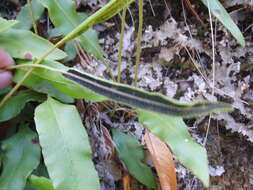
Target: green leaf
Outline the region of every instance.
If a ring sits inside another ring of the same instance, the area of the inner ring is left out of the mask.
[[[65,105],[56,101],[49,97],[48,100],[37,107],[35,111],[35,118],[36,128],[38,132],[44,160],[47,167],[50,178],[53,182],[54,186],[56,190],[81,190],[85,189],[96,190],[100,189],[98,177],[92,161],[92,155],[87,135],[77,110],[73,105]]]
[[[42,56],[49,49],[53,47],[53,44],[29,31],[16,29],[8,29],[7,31],[0,33],[0,46],[2,46],[6,51],[10,53],[12,57],[16,58],[25,59],[27,54],[31,54],[33,59],[34,58],[38,58]],[[65,52],[59,49],[56,49],[45,59],[54,60],[64,59],[66,56]]]
[[[27,183],[24,189],[22,190],[38,190],[33,187],[33,186],[28,183]]]
[[[27,126],[23,126],[17,134],[2,142],[2,148],[5,153],[3,163],[3,171],[0,177],[0,184],[1,190],[22,190],[25,186],[27,178],[31,173],[38,165],[40,160],[40,149],[39,145],[32,142],[35,137],[36,139],[36,133],[30,130]]]
[[[5,88],[0,90],[0,96],[2,96],[8,93],[12,88],[10,85],[9,86]]]
[[[54,25],[65,35],[69,33],[80,24],[83,20],[83,16],[81,16],[77,13],[74,1],[66,0],[38,0],[48,9],[50,18]],[[89,29],[84,33],[80,35],[77,39],[85,50],[90,53],[101,59],[103,59],[103,52],[99,44],[97,34],[93,29]]]
[[[28,3],[23,7],[22,7],[16,18],[19,22],[19,23],[14,26],[14,28],[19,29],[30,30],[32,26],[32,18],[30,14],[29,8],[29,4]],[[32,2],[31,3],[34,16],[34,17],[36,21],[39,20],[43,13],[45,9],[38,1],[39,0],[32,0]]]
[[[61,45],[81,35],[86,31],[91,28],[94,24],[97,24],[102,22],[110,18],[116,14],[125,7],[126,7],[133,2],[135,1],[133,0],[112,0],[104,6],[95,13],[90,16],[86,19],[80,24],[76,27],[62,39],[62,40],[58,42],[58,45]],[[43,5],[44,1],[40,0]]]
[[[61,100],[59,92],[63,93],[67,96],[74,98],[84,98],[91,101],[100,101],[108,99],[92,92],[83,87],[78,84],[63,77],[61,73],[59,73],[41,68],[36,68],[30,76],[24,81],[23,85],[29,87],[30,87],[36,90],[43,90],[38,88],[44,83],[48,84],[48,85],[52,85],[56,88],[57,92],[56,90],[53,94],[52,92],[53,90],[53,86],[49,86],[52,87],[52,91],[51,92],[47,91],[43,91]],[[47,61],[49,60],[42,62],[43,65],[50,66],[50,67],[59,69],[63,71],[67,71],[69,67],[66,67],[60,63],[53,61]],[[26,70],[20,69],[18,69],[15,74],[14,79],[15,83],[16,82],[20,81],[23,77]],[[30,62],[25,62],[28,63],[32,63]]]
[[[208,186],[209,182],[208,162],[206,150],[200,145],[194,141],[192,139],[187,129],[187,127],[183,121],[182,118],[178,117],[167,116],[142,110],[137,110],[139,121],[146,126],[149,130],[163,141],[169,145],[173,153],[178,159],[181,163],[189,169],[202,181],[205,186]]]
[[[100,101],[108,99],[111,99],[117,102],[138,108],[145,109],[152,111],[170,115],[186,117],[196,117],[201,115],[205,115],[209,113],[227,111],[231,111],[232,109],[231,105],[225,103],[219,102],[208,102],[204,101],[200,102],[184,103],[168,98],[160,94],[155,93],[151,93],[143,90],[126,85],[114,82],[99,78],[90,74],[81,72],[76,70],[70,69],[56,62],[48,61],[42,63],[44,65],[51,66],[46,68],[36,68],[33,73],[50,81],[50,83],[54,85],[62,92],[71,97],[76,98],[84,98],[91,101]],[[50,69],[55,70],[56,67],[58,72],[64,72],[63,77],[60,73],[56,73]]]
[[[25,82],[25,86],[30,87],[34,90],[38,92],[47,94],[53,97],[54,97],[62,102],[67,103],[74,103],[74,99],[66,95],[61,92],[52,84],[47,81],[47,80],[35,75],[33,75]],[[22,75],[18,77],[20,78],[25,75]],[[21,72],[18,73],[21,74]],[[17,78],[17,75],[16,76]]]
[[[0,33],[5,31],[10,28],[14,25],[18,23],[18,21],[14,20],[7,20],[1,17],[0,18]]]
[[[64,50],[68,55],[68,57],[63,61],[66,62],[67,62],[75,58],[77,54],[75,47],[73,43],[73,41],[70,41],[66,43]]]
[[[97,24],[105,21],[109,19],[118,13],[125,7],[126,7],[130,4],[134,2],[134,0],[111,0],[110,2],[105,5],[107,6],[102,7],[99,11],[94,14],[94,19],[92,19],[93,24]]]
[[[123,133],[118,131],[119,130],[112,129],[113,135],[113,139],[116,145],[116,149],[119,157],[125,164],[130,174],[135,177],[138,181],[150,188],[156,189],[156,185],[154,176],[152,172],[151,168],[142,162],[144,160],[145,154],[142,147],[138,141],[132,137]]]
[[[206,7],[210,7],[210,12],[225,26],[238,41],[241,45],[241,46],[245,46],[245,40],[240,30],[236,24],[234,22],[226,10],[219,1],[220,0],[201,0]]]
[[[207,114],[213,112],[217,112],[233,110],[232,109],[231,105],[225,103],[217,102],[209,102],[205,101],[199,102],[183,103],[176,100],[170,99],[160,94],[156,93],[151,93],[131,86],[113,82],[103,79],[94,76],[87,73],[84,73],[73,69],[69,69],[67,74],[62,74],[67,78],[78,83],[84,87],[89,89],[94,92],[109,98],[117,102],[121,103],[138,108],[145,109],[150,111],[157,112],[170,115],[186,117],[194,117]]]
[[[0,122],[6,121],[11,119],[17,116],[22,110],[25,106],[26,103],[33,101],[37,101],[42,102],[44,99],[45,101],[45,96],[41,94],[34,92],[30,90],[22,90],[24,91],[19,91],[17,95],[10,97],[5,104],[1,107],[0,108]]]
[[[54,188],[52,183],[50,179],[47,178],[42,176],[40,177],[33,175],[31,175],[29,179],[29,183],[33,184],[31,185],[33,186],[38,190],[55,190],[55,188]]]
[[[29,76],[27,80],[26,79],[22,85],[31,88],[36,91],[42,93],[44,93],[56,98],[61,101],[67,103],[73,103],[74,101],[74,99],[64,94],[60,91],[51,83],[50,82],[50,78],[44,78],[39,75],[37,75],[33,74]],[[24,70],[17,70],[17,71],[14,76],[13,80],[17,83],[22,79],[26,71]],[[18,64],[27,63],[23,61],[18,61],[17,64]],[[49,71],[51,75],[57,74],[55,73],[51,73],[53,72]],[[30,61],[29,63],[31,63]]]

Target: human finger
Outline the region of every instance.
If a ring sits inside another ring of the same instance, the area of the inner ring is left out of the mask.
[[[12,82],[12,73],[9,71],[3,71],[5,72],[0,72],[0,89],[3,89],[10,85]]]
[[[14,65],[14,61],[13,59],[4,49],[0,48],[0,68],[3,68],[9,66]]]

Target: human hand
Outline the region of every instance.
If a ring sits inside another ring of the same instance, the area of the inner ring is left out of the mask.
[[[5,88],[12,83],[12,73],[9,71],[5,70],[5,68],[9,66],[14,65],[14,61],[13,59],[4,49],[0,48],[0,89],[4,89]]]

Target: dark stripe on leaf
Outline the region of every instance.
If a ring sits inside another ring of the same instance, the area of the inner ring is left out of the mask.
[[[86,73],[82,73],[76,70],[71,69],[67,72],[71,74],[62,74],[67,78],[89,89],[94,92],[109,98],[117,102],[129,105],[134,107],[148,110],[165,114],[184,117],[190,117],[204,115],[213,112],[232,111],[232,108],[229,104],[217,102],[203,102],[183,103],[167,98],[160,94],[147,92],[127,85],[116,83],[102,79],[96,77]]]

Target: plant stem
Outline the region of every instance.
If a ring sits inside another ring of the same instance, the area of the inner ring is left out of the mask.
[[[139,10],[138,9],[139,13],[139,17],[138,34],[137,44],[136,55],[136,60],[135,71],[134,82],[134,86],[137,87],[138,77],[139,67],[140,63],[141,49],[141,40],[142,36],[143,20],[143,0],[139,0],[139,6],[138,4]]]
[[[32,7],[31,0],[28,0],[28,6],[30,15],[32,19],[32,23],[35,35],[36,34],[38,34],[37,26],[36,25],[36,21]]]
[[[121,73],[122,57],[123,42],[125,29],[126,12],[127,8],[125,7],[122,12],[121,25],[121,31],[119,45],[118,60],[118,69],[117,82],[120,82],[121,77]]]

